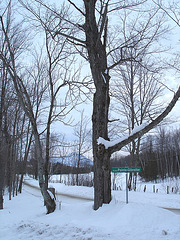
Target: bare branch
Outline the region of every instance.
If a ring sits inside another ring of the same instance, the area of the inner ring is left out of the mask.
[[[113,68],[122,63],[129,61],[133,61],[138,62],[133,58],[125,58],[123,59],[122,57],[121,59],[113,64],[106,69],[110,70],[113,69]]]
[[[78,8],[75,3],[74,3],[70,0],[67,1],[75,8],[84,16],[86,15],[81,11],[82,10]]]
[[[110,3],[109,6],[113,8],[111,8],[108,12],[109,13],[114,11],[118,11],[118,10],[131,8],[141,5],[147,1],[148,0],[142,0],[144,1],[139,1],[138,3],[138,1],[134,3],[130,4],[126,4],[119,6],[118,5],[119,2],[114,3]],[[111,6],[115,6],[113,7]]]
[[[56,31],[53,37],[54,39],[56,35],[57,37],[58,34],[63,36],[67,38],[67,39],[71,39],[75,41],[80,43],[85,44],[86,42],[82,40],[77,38],[61,32],[60,31]]]
[[[131,142],[137,138],[142,136],[146,133],[148,132],[160,123],[170,112],[173,108],[180,97],[180,85],[176,93],[171,101],[164,111],[149,124],[139,131],[134,133],[124,140],[118,143],[113,146],[108,148],[108,150],[111,154],[115,152],[120,150],[123,147]]]
[[[102,33],[104,29],[107,24],[107,13],[109,0],[108,0],[105,7],[104,13],[102,15],[102,20],[99,33],[98,34],[97,44],[98,44],[100,37],[101,39]]]
[[[173,13],[175,17],[175,18],[170,15],[168,11],[164,8],[162,6],[160,3],[153,0],[153,1],[159,8],[160,9],[173,21],[180,27],[180,21],[177,17],[175,12]]]

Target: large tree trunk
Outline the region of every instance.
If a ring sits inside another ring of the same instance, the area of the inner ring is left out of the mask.
[[[110,162],[110,155],[107,150],[105,150],[104,146],[100,144],[98,147],[97,142],[98,137],[103,136],[104,140],[108,138],[107,133],[107,112],[105,109],[105,103],[106,99],[104,95],[104,101],[103,98],[102,93],[98,97],[96,92],[94,96],[93,113],[93,146],[94,168],[94,208],[95,210],[99,208],[104,203],[109,203],[111,199],[111,187],[110,166],[109,168]]]
[[[109,80],[110,78],[107,69],[107,59],[105,47],[105,40],[102,44],[101,37],[101,33],[98,32],[98,28],[96,23],[95,14],[95,5],[96,1],[92,0],[88,1],[84,1],[86,12],[86,21],[84,27],[86,35],[86,43],[91,70],[94,82],[96,89],[94,96],[93,105],[93,114],[92,118],[93,126],[93,146],[94,168],[94,188],[95,192],[94,205],[95,210],[99,208],[104,203],[109,203],[111,199],[111,192],[110,169],[109,167],[110,163],[110,155],[107,150],[105,150],[104,146],[98,146],[97,141],[98,138],[101,137],[108,140],[108,113],[110,100],[109,95]]]

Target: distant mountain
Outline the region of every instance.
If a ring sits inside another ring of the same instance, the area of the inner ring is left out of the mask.
[[[60,157],[54,157],[50,158],[50,162],[56,164],[56,163],[60,163],[67,166],[73,167],[77,167],[78,161],[78,154],[75,152],[72,153],[67,155],[68,156]],[[80,167],[94,166],[93,165],[93,161],[89,159],[82,155],[80,155]]]

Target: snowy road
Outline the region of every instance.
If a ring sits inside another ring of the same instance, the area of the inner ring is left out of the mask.
[[[180,215],[180,209],[174,208],[164,208],[162,209],[168,210],[178,215]]]
[[[65,194],[57,192],[56,193],[56,199],[62,202],[67,203],[72,203],[89,202],[94,200],[92,198],[76,196],[77,195],[67,194],[67,193]],[[23,190],[37,197],[42,198],[42,197],[39,187],[33,186],[27,182],[26,181],[23,183],[25,186],[25,188]],[[32,190],[33,188],[33,192],[32,194]]]
[[[68,193],[61,193],[56,191],[56,199],[60,201],[61,202],[70,204],[71,203],[75,203],[73,204],[87,202],[93,201],[93,198],[82,196],[80,196]],[[36,196],[37,197],[42,198],[41,191],[40,193],[39,187],[31,185],[29,182],[25,181],[24,183],[25,187],[24,191],[28,192],[28,193]],[[175,214],[180,215],[180,209],[178,208],[174,208],[159,206],[159,207],[172,212]],[[33,189],[33,194],[32,192]]]

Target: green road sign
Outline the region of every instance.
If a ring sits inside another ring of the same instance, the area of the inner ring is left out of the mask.
[[[113,167],[112,170],[113,173],[119,173],[117,172],[121,173],[126,172],[124,173],[135,172],[141,172],[141,167]]]

